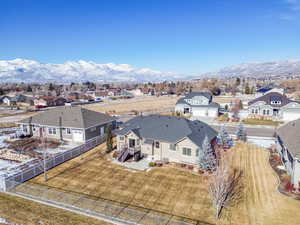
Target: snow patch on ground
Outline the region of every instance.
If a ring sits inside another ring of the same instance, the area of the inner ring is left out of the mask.
[[[0,216],[0,224],[11,225],[22,225],[20,224],[10,222],[4,218],[1,218]]]

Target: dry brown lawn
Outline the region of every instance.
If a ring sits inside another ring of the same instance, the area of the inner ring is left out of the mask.
[[[293,225],[300,224],[300,202],[288,198],[284,196],[277,191],[277,178],[268,162],[268,152],[264,150],[254,146],[243,144],[239,144],[232,149],[234,152],[234,166],[241,168],[244,172],[244,188],[243,201],[223,211],[222,219],[217,222],[214,218],[214,210],[211,206],[211,202],[208,194],[206,177],[178,169],[166,168],[158,168],[154,169],[149,172],[135,171],[129,171],[102,158],[99,153],[99,149],[104,149],[103,145],[87,153],[82,157],[77,158],[61,165],[50,171],[48,175],[50,178],[46,185],[73,192],[81,192],[88,195],[124,202],[133,205],[140,206],[194,219],[211,223],[223,225],[227,224],[238,225]],[[29,182],[45,184],[42,175]]]
[[[114,111],[117,113],[128,113],[134,110],[139,112],[156,111],[162,111],[168,109],[174,109],[176,103],[179,98],[180,97],[172,96],[163,96],[159,97],[151,96],[146,96],[142,98],[124,100],[113,102],[115,101],[106,102],[97,104],[93,104],[84,106],[85,107],[92,110],[100,112],[105,112]]]
[[[153,96],[143,96],[145,97],[135,99],[123,100],[114,102],[114,101],[107,102],[96,104],[87,105],[83,106],[85,107],[92,110],[100,112],[105,112],[114,111],[117,113],[128,113],[134,110],[138,111],[139,112],[157,111],[159,112],[163,111],[167,109],[174,109],[175,105],[177,101],[180,97],[176,96],[163,96],[159,97]],[[235,99],[235,97],[226,98],[222,97],[214,97],[213,100],[214,101],[218,103],[229,103]]]
[[[87,217],[74,213],[59,209],[44,205],[28,200],[0,193],[0,218],[3,218],[9,221],[10,223],[26,225],[35,225],[39,224],[48,225],[87,225],[85,224],[94,225],[109,225],[109,223]]]

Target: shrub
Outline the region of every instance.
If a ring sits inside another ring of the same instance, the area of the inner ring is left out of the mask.
[[[191,170],[195,169],[194,168],[192,165],[188,165],[188,169]]]
[[[294,185],[292,184],[290,180],[286,182],[284,187],[285,191],[290,192],[291,192],[295,191]]]
[[[113,158],[117,158],[118,156],[118,152],[116,151],[114,151],[112,156]]]
[[[155,167],[156,165],[156,163],[154,162],[149,162],[149,167]]]

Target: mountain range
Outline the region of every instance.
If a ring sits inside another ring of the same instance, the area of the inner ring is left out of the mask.
[[[41,63],[33,60],[21,59],[15,59],[13,60],[4,60],[0,61],[0,82],[28,82],[37,82],[41,83],[50,82],[64,83],[75,82],[93,81],[102,82],[155,82],[177,80],[192,79],[198,77],[218,77],[241,76],[264,76],[279,75],[300,74],[300,59],[268,62],[253,62],[240,64],[223,68],[217,71],[207,73],[197,76],[186,76],[171,72],[163,72],[146,68],[138,69],[128,64],[119,64],[111,63],[101,64],[90,61],[85,61],[81,60],[77,61],[69,61],[62,64]]]
[[[24,59],[15,59],[13,60],[4,60],[0,61],[0,82],[17,82],[15,83],[24,82],[37,82],[41,83],[50,82],[66,83],[71,82],[82,82],[87,81],[108,82],[157,82],[167,80],[173,80],[179,78],[177,74],[169,72],[164,72],[153,70],[147,68],[137,69],[127,64],[113,64],[115,63],[99,64],[94,62],[81,60],[77,61],[71,61],[61,64],[40,63],[36,61]]]
[[[293,59],[291,60],[278,61],[266,62],[253,62],[240,64],[227,67],[225,67],[217,71],[203,74],[206,77],[227,77],[232,76],[234,77],[239,76],[243,77],[248,76],[261,76],[284,75],[299,75],[300,73],[300,59]]]

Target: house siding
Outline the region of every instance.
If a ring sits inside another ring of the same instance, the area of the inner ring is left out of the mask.
[[[112,125],[112,122],[111,122],[104,124],[93,127],[86,129],[85,130],[85,139],[86,141],[93,138],[97,136],[100,136],[100,131],[102,126],[103,128],[103,136],[105,135],[105,131],[107,126],[110,125]]]
[[[299,159],[295,158],[287,149],[282,141],[278,135],[277,140],[277,150],[281,157],[281,159],[284,165],[287,172],[291,177],[291,181],[293,184],[295,188],[300,188],[300,163]]]
[[[124,146],[128,146],[128,139],[135,139],[137,144],[137,140],[139,140],[139,145],[136,145],[141,147],[141,153],[146,156],[150,160],[159,160],[171,162],[181,163],[193,165],[198,165],[198,157],[196,153],[198,149],[201,151],[201,148],[195,144],[189,139],[185,138],[177,143],[175,145],[175,151],[170,148],[171,143],[163,141],[157,140],[153,140],[153,144],[145,143],[145,139],[141,139],[136,135],[132,132],[125,135],[117,135],[117,148],[120,152]],[[187,148],[191,149],[191,155],[189,156],[183,154],[183,148]],[[155,142],[159,142],[159,148],[156,147]]]

